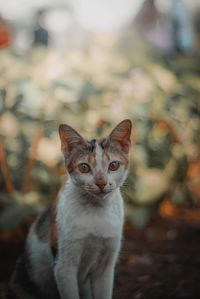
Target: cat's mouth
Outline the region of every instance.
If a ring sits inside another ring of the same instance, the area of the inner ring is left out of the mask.
[[[94,193],[98,195],[98,194],[102,195],[100,194],[104,195],[103,194],[105,195],[111,193],[112,190],[101,190],[97,191]]]
[[[103,189],[105,190],[86,190],[87,194],[91,196],[93,196],[97,198],[101,198],[104,197],[112,192],[112,190],[107,190]]]

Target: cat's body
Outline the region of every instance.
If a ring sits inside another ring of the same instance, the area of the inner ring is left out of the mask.
[[[120,250],[124,217],[123,200],[120,193],[120,187],[123,183],[127,174],[131,126],[130,121],[125,120],[114,129],[107,139],[90,141],[86,143],[79,134],[69,127],[64,127],[60,132],[62,148],[66,161],[66,165],[70,175],[69,179],[64,186],[52,206],[40,215],[33,224],[28,235],[24,256],[19,263],[12,280],[11,286],[13,293],[18,294],[16,298],[27,299],[37,298],[46,299],[111,299],[113,286],[114,269]],[[28,277],[28,289],[27,283],[21,284],[20,278]]]

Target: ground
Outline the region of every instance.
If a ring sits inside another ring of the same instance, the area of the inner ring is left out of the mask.
[[[125,223],[123,244],[120,258],[117,266],[115,278],[115,283],[113,299],[196,299],[200,298],[200,287],[199,283],[200,271],[200,258],[199,254],[200,250],[200,224],[196,209],[185,212],[176,208],[174,215],[170,216],[168,212],[164,216],[158,213],[147,228],[141,230],[135,229],[129,221]],[[15,261],[22,251],[27,230],[26,225],[12,231],[12,237],[10,232],[2,232],[0,235],[0,263],[1,265],[0,278],[1,283],[6,283],[14,267]],[[164,210],[168,211],[166,206]]]
[[[199,237],[200,231],[200,226],[193,225],[189,225],[181,221],[170,220],[157,217],[149,227],[143,230],[135,230],[128,222],[125,227],[125,233],[124,244],[117,274],[114,292],[114,299],[196,299],[200,298],[200,287],[198,283],[200,275],[200,259],[199,255],[200,245],[200,241]]]

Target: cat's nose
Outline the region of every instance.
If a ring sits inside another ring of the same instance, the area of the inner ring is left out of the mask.
[[[102,179],[100,179],[95,182],[96,186],[98,186],[101,191],[103,190],[106,185],[106,181]]]

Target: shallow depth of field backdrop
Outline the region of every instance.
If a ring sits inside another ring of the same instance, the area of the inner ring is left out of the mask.
[[[67,178],[60,150],[60,142],[58,136],[58,124],[63,123],[70,124],[86,137],[91,137],[109,133],[112,127],[125,118],[130,118],[133,123],[132,147],[130,173],[123,190],[126,214],[125,233],[122,251],[115,277],[114,299],[179,299],[200,299],[200,287],[198,283],[200,275],[200,159],[200,117],[200,4],[196,1],[111,0],[42,1],[0,0],[0,201],[0,288],[6,286],[17,259],[22,252],[27,231],[32,221],[55,197],[60,187]]]

